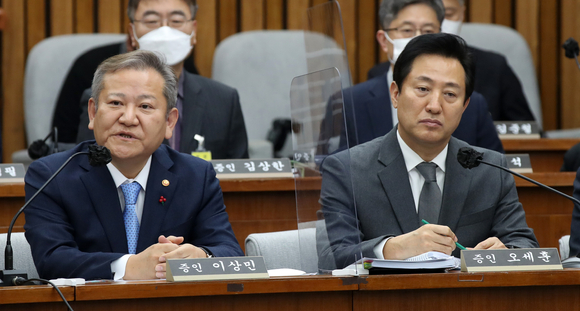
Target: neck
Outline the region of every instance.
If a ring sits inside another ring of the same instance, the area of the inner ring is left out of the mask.
[[[182,73],[184,65],[183,61],[175,65],[171,66],[176,76],[176,77],[178,81]]]
[[[147,162],[148,158],[142,160],[120,161],[114,159],[111,162],[126,178],[130,179],[134,179],[141,171]],[[130,163],[125,163],[125,162],[129,162]]]
[[[449,139],[443,142],[431,143],[426,143],[421,141],[417,141],[407,136],[404,131],[399,131],[400,135],[404,142],[426,162],[431,162],[434,158],[440,154],[447,145],[449,141]]]

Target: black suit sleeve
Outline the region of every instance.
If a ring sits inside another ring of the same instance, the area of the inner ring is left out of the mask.
[[[525,121],[531,121],[535,119],[532,113],[528,103],[524,95],[522,87],[520,82],[511,68],[507,63],[507,60],[503,57],[501,57],[502,61],[500,64],[501,80],[499,87],[501,87],[501,92],[500,97],[504,120]]]
[[[248,141],[244,118],[241,107],[237,90],[235,90],[233,94],[232,99],[230,125],[229,133],[227,138],[228,140],[228,155],[227,159],[236,159],[249,158],[248,149]]]
[[[580,252],[580,206],[575,203],[572,215],[571,232],[569,244],[570,248],[570,257],[578,255]],[[577,173],[576,178],[574,182],[574,188],[573,195],[575,199],[580,199],[580,169]]]

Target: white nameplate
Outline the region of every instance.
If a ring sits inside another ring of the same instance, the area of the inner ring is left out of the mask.
[[[220,257],[208,258],[186,259],[169,259],[167,263],[166,280],[175,282],[180,281],[209,280],[247,279],[269,278],[263,256],[241,256],[239,257]]]
[[[523,249],[503,249],[481,250],[461,250],[461,271],[466,272],[505,271],[518,271],[541,270],[563,270],[558,252],[556,248],[527,248]]]

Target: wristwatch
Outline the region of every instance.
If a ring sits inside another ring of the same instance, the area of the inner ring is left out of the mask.
[[[198,247],[201,249],[206,253],[206,258],[212,258],[214,257],[212,253],[210,252],[212,251],[210,251],[204,247]]]

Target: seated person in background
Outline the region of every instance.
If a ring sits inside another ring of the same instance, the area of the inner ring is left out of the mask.
[[[90,128],[94,130],[97,144],[106,147],[111,151],[112,161],[105,167],[91,167],[86,156],[75,157],[25,211],[26,221],[24,226],[38,272],[42,278],[129,279],[144,279],[165,278],[166,259],[214,256],[243,256],[242,252],[229,223],[220,187],[211,164],[195,157],[177,152],[162,143],[163,139],[170,139],[179,114],[175,106],[177,94],[177,80],[170,67],[155,53],[147,51],[135,51],[112,57],[101,64],[97,70],[92,87],[93,95],[89,102]],[[81,143],[71,150],[51,155],[33,162],[28,170],[24,180],[27,201],[72,154],[86,150],[94,141]]]
[[[444,16],[444,11],[440,0],[412,0],[384,0],[381,5],[379,13],[381,24],[384,29],[377,32],[377,38],[383,50],[392,60],[392,66],[409,40],[419,34],[439,32],[441,22]],[[389,132],[398,121],[396,112],[390,101],[389,87],[392,82],[392,70],[387,73],[359,84],[344,91],[345,105],[349,129],[354,128],[352,117],[348,117],[348,112],[353,110],[350,103],[351,97],[354,104],[354,110],[356,122],[357,143],[363,143],[384,135]],[[472,145],[497,151],[503,153],[503,147],[489,113],[486,101],[481,94],[474,92],[458,126],[453,136]],[[350,146],[355,145],[350,141]]]
[[[475,62],[475,83],[474,90],[482,94],[486,101],[493,120],[498,121],[526,121],[535,120],[523,92],[521,84],[517,77],[512,70],[504,56],[493,52],[487,51],[472,47],[468,47],[473,55]],[[445,19],[441,26],[441,31],[447,33],[458,34],[464,18],[465,9],[464,0],[443,0],[443,4],[445,8]],[[388,61],[377,65],[368,72],[368,78],[382,76],[390,70],[391,65]],[[413,0],[401,1],[404,2],[419,2]],[[438,28],[436,32],[440,32]]]
[[[177,76],[179,88],[177,105],[180,115],[173,138],[167,142],[173,148],[181,152],[189,153],[198,149],[198,141],[193,138],[197,134],[205,138],[204,148],[212,152],[213,159],[248,158],[248,145],[246,129],[237,91],[221,83],[183,70],[185,60],[191,53],[196,40],[196,19],[197,5],[195,0],[171,0],[163,1],[141,0],[130,0],[128,6],[128,13],[131,24],[129,31],[131,49],[140,49],[156,51],[163,53]],[[92,133],[87,130],[88,120],[80,107],[86,107],[88,97],[83,97],[80,101],[59,100],[55,114],[55,124],[59,129],[59,138],[77,142],[92,139]]]
[[[470,170],[464,169],[457,161],[458,150],[469,145],[450,136],[460,122],[462,113],[470,103],[469,97],[473,90],[473,74],[470,55],[464,41],[459,37],[448,34],[428,34],[413,38],[398,58],[393,71],[394,80],[390,88],[391,100],[397,109],[399,124],[387,135],[327,157],[322,168],[321,202],[330,244],[338,269],[352,263],[361,250],[364,257],[403,259],[430,251],[435,251],[460,256],[454,242],[477,249],[516,247],[537,247],[538,243],[531,229],[526,224],[525,213],[519,201],[513,177],[508,173],[493,167],[482,165]],[[480,152],[484,152],[484,160],[507,167],[506,158],[500,153],[475,147]],[[421,226],[422,218],[432,224]]]
[[[574,203],[574,209],[573,209],[569,244],[570,250],[569,254],[571,258],[580,254],[580,206]],[[578,170],[574,184],[574,188],[573,195],[575,199],[580,199],[580,170]],[[576,148],[576,151],[578,151],[578,144],[572,148]]]

